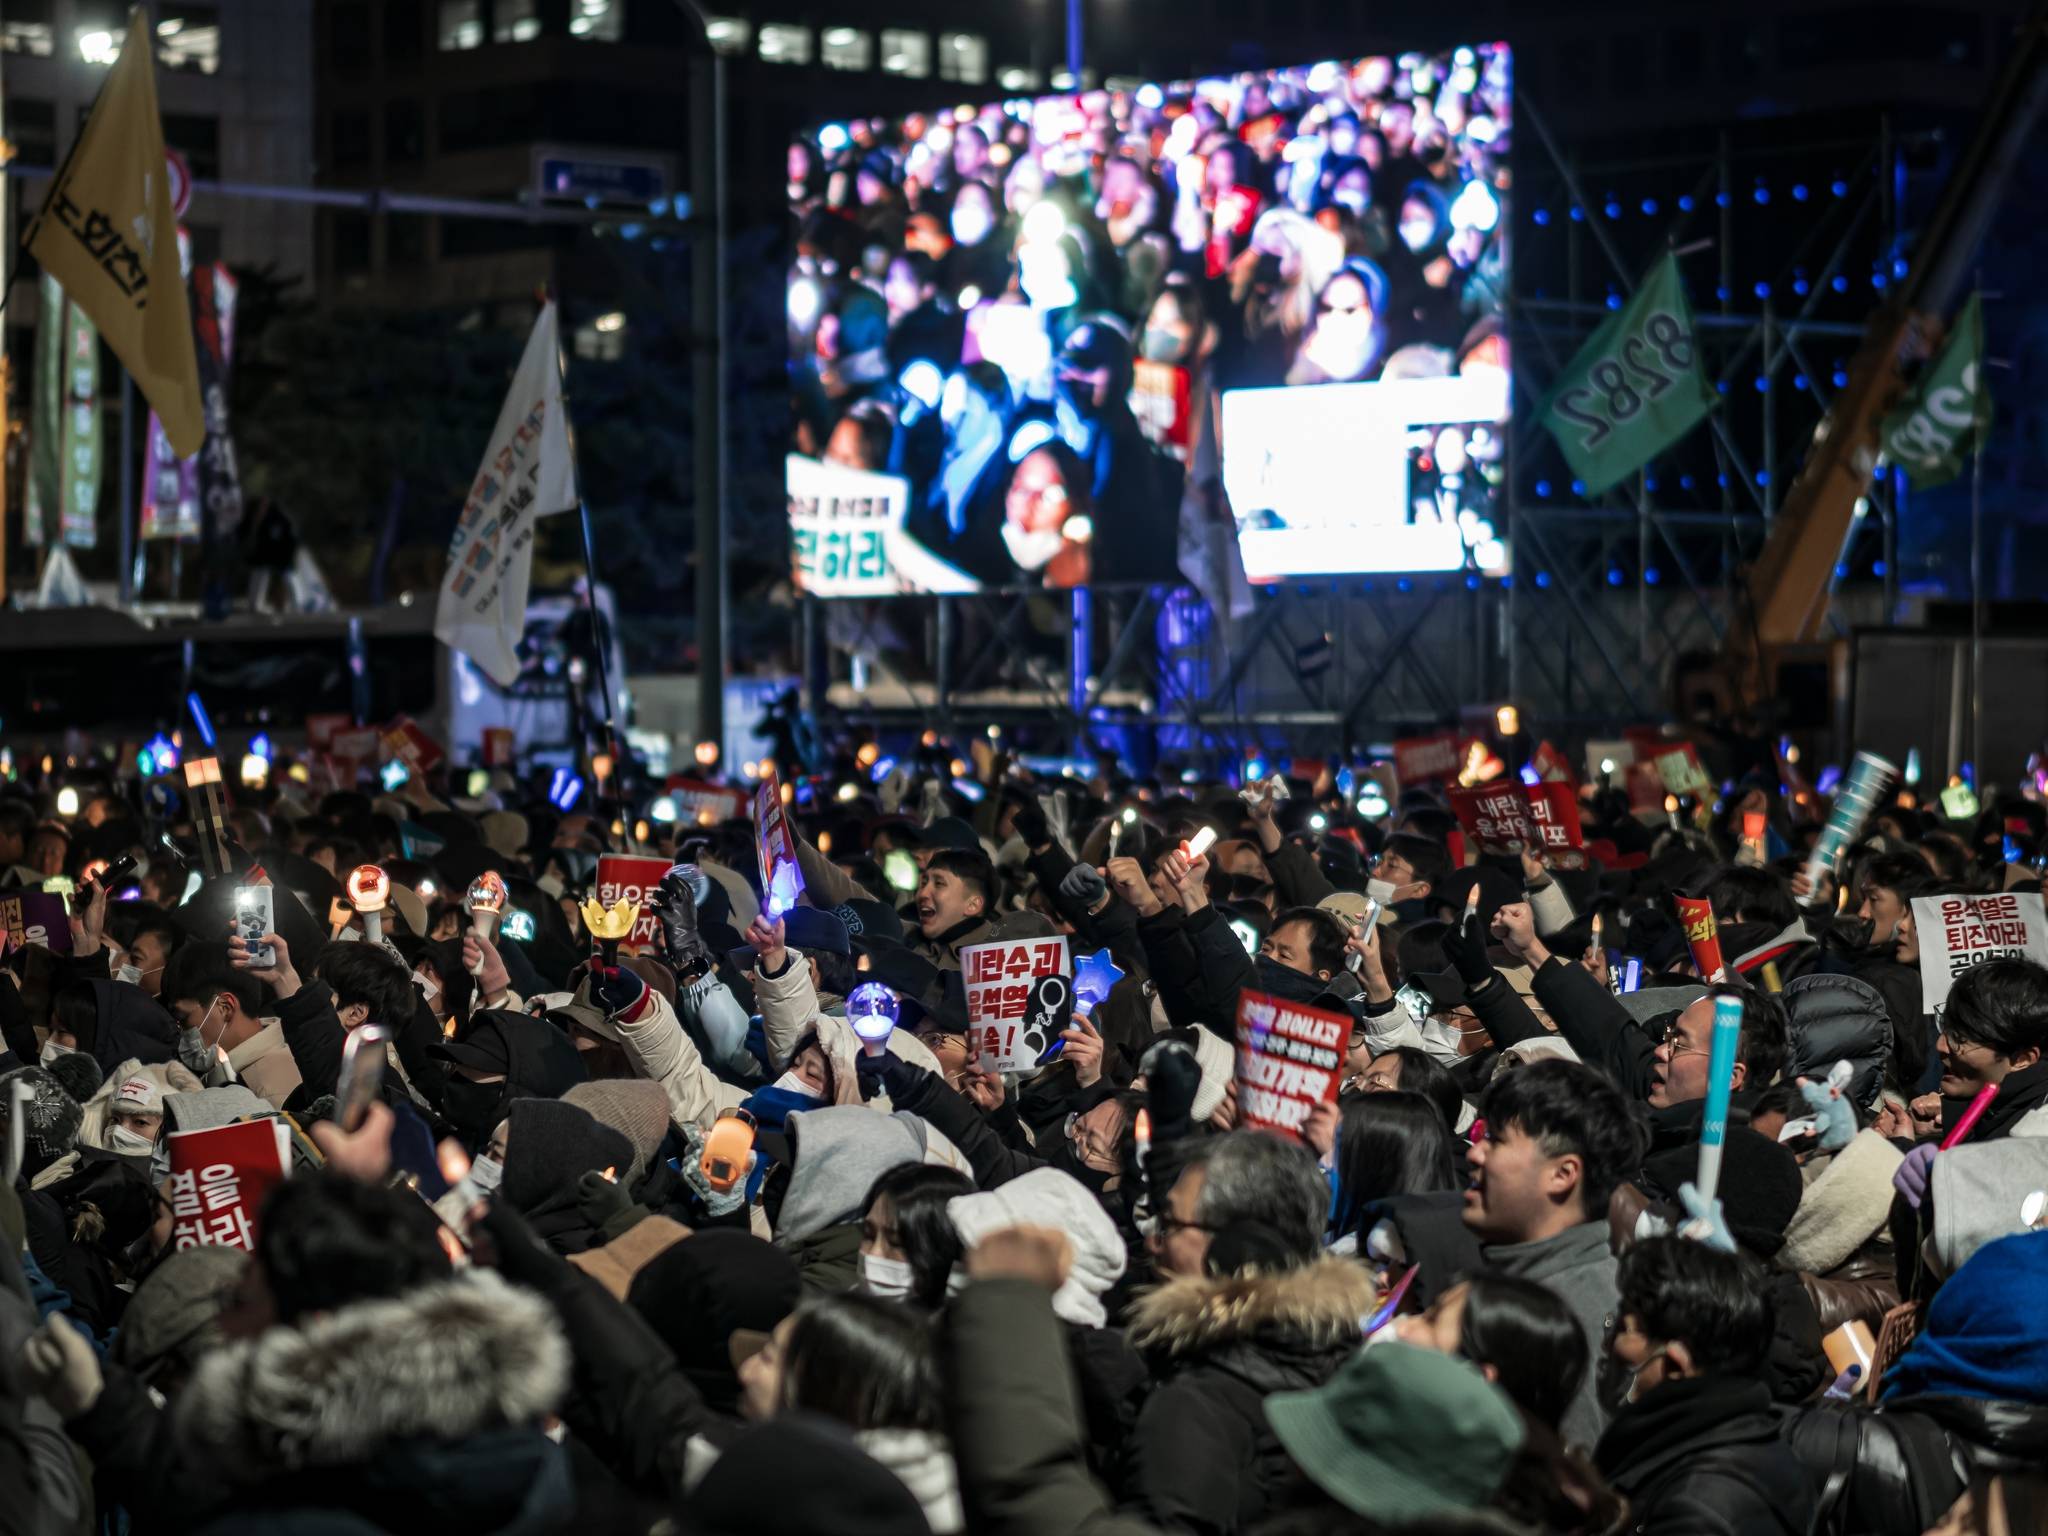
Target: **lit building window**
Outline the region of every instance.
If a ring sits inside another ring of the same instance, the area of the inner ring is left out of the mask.
[[[776,64],[805,65],[811,63],[812,53],[811,34],[807,28],[795,25],[771,23],[761,26],[759,34],[759,55],[763,62]]]
[[[571,345],[572,354],[579,359],[594,361],[617,361],[623,357],[625,348],[626,316],[621,312],[614,311],[597,315],[592,322],[578,325],[572,334]]]
[[[1038,70],[1019,66],[1007,66],[998,71],[997,80],[999,87],[1007,92],[1020,93],[1039,89],[1043,84],[1043,78]]]
[[[826,67],[845,70],[866,70],[872,66],[872,40],[868,34],[855,28],[836,27],[825,29],[821,35],[821,61]]]
[[[118,57],[125,40],[125,29],[110,30],[94,28],[77,32],[76,43],[80,58],[86,63],[102,66],[111,66]]]
[[[751,39],[752,31],[751,24],[743,18],[729,17],[709,17],[707,21],[707,38],[713,49],[724,54],[739,54],[745,52]]]
[[[623,40],[625,0],[572,0],[569,28],[571,35],[584,40],[614,42]]]
[[[971,84],[984,83],[988,76],[988,44],[986,38],[978,34],[956,33],[941,33],[938,41],[940,79]]]
[[[493,12],[492,40],[497,43],[515,43],[533,40],[541,35],[541,20],[538,13],[539,0],[496,0]]]
[[[164,68],[206,74],[215,74],[219,65],[220,31],[219,7],[215,4],[177,3],[173,0],[156,6],[157,58]]]
[[[8,6],[9,15],[0,18],[0,51],[46,58],[54,53],[55,33],[50,5],[45,3],[36,7]],[[36,15],[23,15],[28,10],[37,11]]]
[[[929,36],[922,32],[892,29],[881,32],[881,67],[884,72],[916,78],[926,78],[931,73],[931,49]]]
[[[481,47],[484,40],[484,29],[481,11],[481,0],[440,0],[438,11],[437,45],[440,51],[461,51]]]

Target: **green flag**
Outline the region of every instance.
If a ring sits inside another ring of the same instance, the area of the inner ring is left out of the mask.
[[[1584,483],[1587,495],[1598,495],[1635,472],[1691,430],[1718,402],[1718,395],[1701,368],[1691,309],[1684,296],[1676,254],[1667,253],[1652,269],[1632,299],[1601,326],[1566,367],[1538,412],[1558,442],[1576,478]]]
[[[1983,325],[1980,296],[1974,293],[1961,311],[1940,353],[1924,367],[1918,380],[1884,422],[1880,433],[1885,458],[1904,469],[1913,488],[1921,489],[1944,484],[1959,475],[1969,454],[1989,432],[1993,408],[1983,377]]]

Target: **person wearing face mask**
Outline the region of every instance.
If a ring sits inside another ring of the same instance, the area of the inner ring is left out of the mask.
[[[190,1067],[195,1057],[207,1063],[206,1079],[211,1083],[240,1080],[275,1108],[283,1109],[302,1084],[302,1076],[277,1015],[268,1011],[276,997],[270,979],[298,990],[298,978],[282,941],[270,934],[278,953],[279,966],[264,972],[235,966],[229,943],[194,940],[180,949],[166,967],[162,995],[182,1028],[179,1057]],[[187,1041],[195,1048],[188,1056]]]
[[[80,1141],[124,1156],[149,1158],[161,1144],[167,1094],[199,1091],[203,1085],[195,1075],[176,1061],[149,1065],[133,1060],[122,1063],[83,1106]]]
[[[1369,382],[1385,355],[1386,329],[1383,317],[1387,300],[1387,278],[1378,266],[1364,258],[1351,258],[1325,285],[1317,300],[1317,313],[1285,380],[1288,385]]]
[[[1767,1387],[1756,1378],[1772,1333],[1771,1303],[1751,1262],[1674,1235],[1638,1241],[1620,1259],[1615,1322],[1600,1366],[1621,1406],[1594,1449],[1595,1467],[1629,1500],[1631,1520],[1646,1530],[1684,1530],[1763,1536],[1804,1536],[1816,1513],[1816,1492],[1798,1458],[1781,1442]]]
[[[943,1167],[966,1173],[967,1160],[946,1136],[917,1115],[900,1112],[884,1115],[866,1107],[831,1105],[789,1112],[784,1122],[787,1158],[763,1183],[763,1209],[773,1229],[775,1244],[795,1262],[809,1290],[841,1291],[852,1288],[860,1279],[861,1213],[878,1178],[891,1170],[908,1165]]]
[[[880,1298],[907,1302],[933,1311],[943,1304],[962,1251],[961,1240],[948,1214],[948,1202],[973,1192],[973,1179],[950,1168],[906,1163],[880,1175],[870,1189],[860,1215],[861,1239],[859,1254],[860,1290]]]
[[[1062,341],[1055,365],[1053,424],[1056,434],[1082,461],[1078,483],[1070,482],[1070,494],[1102,519],[1094,531],[1092,574],[1097,580],[1156,579],[1172,566],[1162,563],[1172,546],[1173,522],[1182,481],[1177,467],[1148,443],[1130,409],[1134,351],[1127,325],[1117,317],[1098,313],[1081,315]]]
[[[1085,585],[1090,578],[1094,524],[1081,466],[1072,453],[1058,441],[1039,441],[1017,458],[1004,499],[1003,546],[1017,573],[1046,587],[1067,588]]]
[[[457,1040],[435,1042],[426,1053],[447,1071],[439,1109],[471,1149],[487,1146],[513,1098],[523,1095],[552,1099],[587,1077],[581,1058],[562,1030],[545,1020],[518,1013],[486,1010],[473,1017],[466,1032]]]
[[[140,988],[152,997],[160,996],[162,974],[170,956],[183,939],[175,924],[161,909],[145,902],[122,902],[111,905],[108,912],[109,937],[119,938],[119,946],[114,956],[115,979]]]

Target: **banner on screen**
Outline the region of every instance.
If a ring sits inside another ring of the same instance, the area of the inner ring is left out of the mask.
[[[797,440],[789,487],[798,578],[812,591],[856,597],[934,588],[905,577],[911,546],[979,589],[1190,579],[1210,597],[1287,574],[1379,570],[1506,570],[1497,528],[1510,397],[1506,327],[1513,64],[1507,45],[1491,44],[932,110],[892,121],[828,122],[790,146],[787,183],[797,251],[785,287]],[[820,466],[894,480],[900,488],[859,518],[814,511]]]

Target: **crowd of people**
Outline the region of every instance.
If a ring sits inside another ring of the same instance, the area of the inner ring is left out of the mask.
[[[632,1531],[872,1533],[1670,1533],[2019,1536],[2048,1529],[2048,967],[2007,956],[1963,970],[1938,1017],[1923,1009],[1914,897],[2039,890],[2048,812],[2035,794],[1991,792],[1966,821],[1901,791],[1818,881],[1805,866],[1826,801],[1701,744],[1715,790],[1648,814],[1603,781],[1579,789],[1587,857],[1471,856],[1439,787],[1411,785],[1378,804],[1323,762],[1242,783],[1176,770],[1038,775],[979,741],[968,765],[934,734],[878,778],[856,744],[783,771],[802,896],[762,892],[756,828],[745,819],[642,824],[646,801],[563,814],[509,771],[416,773],[396,796],[314,788],[287,752],[228,808],[109,760],[20,757],[0,800],[0,1103],[10,1175],[0,1212],[0,1531]],[[991,1067],[960,967],[964,947],[1059,936],[1107,987],[1021,1069]],[[1347,1023],[1336,1080],[1295,1137],[1252,1125],[1238,1077],[1246,995],[1319,1010]],[[186,1241],[172,1178],[179,1136],[251,1121],[279,1126],[291,1162],[245,1236]],[[652,934],[622,947],[590,895],[600,857],[632,841],[675,862],[648,897]],[[1740,1005],[1717,1199],[1696,1190],[1726,1002]],[[1726,966],[1703,977],[1672,898],[1710,901]],[[464,907],[488,871],[505,887],[495,927]],[[248,888],[269,889],[269,933],[237,921]]]
[[[1232,535],[1232,513],[1221,496],[1220,394],[1229,389],[1505,374],[1504,289],[1511,76],[1509,50],[1492,45],[1135,89],[1102,90],[831,126],[790,146],[787,190],[798,233],[788,301],[800,453],[835,466],[902,477],[910,489],[903,530],[970,586],[1169,578],[1176,548]],[[1423,428],[1412,451],[1425,466],[1448,454],[1454,485],[1468,462],[1499,457],[1491,435]]]

